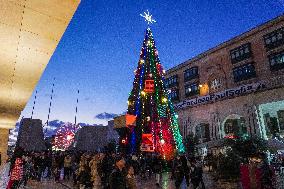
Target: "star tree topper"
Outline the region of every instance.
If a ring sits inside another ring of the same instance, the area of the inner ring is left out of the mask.
[[[144,19],[145,17],[145,21],[149,24],[148,25],[152,24],[156,22],[152,17],[152,14],[151,16],[148,10],[145,12],[144,11],[144,15],[142,14],[139,15],[142,16]]]

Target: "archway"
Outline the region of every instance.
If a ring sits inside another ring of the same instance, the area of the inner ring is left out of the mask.
[[[197,125],[196,124],[195,130],[195,134],[197,138],[198,138],[201,143],[203,142],[207,142],[210,141],[210,134],[209,123],[201,123]]]
[[[248,134],[247,132],[247,128],[246,126],[244,117],[241,116],[236,114],[232,114],[228,116],[227,116],[222,125],[222,136],[225,138],[237,138],[246,136]]]

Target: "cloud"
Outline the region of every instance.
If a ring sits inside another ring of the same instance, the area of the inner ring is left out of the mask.
[[[51,120],[53,121],[49,121],[48,126],[53,127],[57,127],[55,128],[62,126],[60,125],[64,124],[64,122],[59,120]]]
[[[96,119],[107,120],[113,119],[115,117],[119,115],[117,114],[104,112],[104,113],[97,114],[95,117]]]

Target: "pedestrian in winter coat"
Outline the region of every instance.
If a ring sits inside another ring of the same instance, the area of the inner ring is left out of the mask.
[[[155,156],[153,160],[153,164],[152,162],[153,168],[153,173],[154,171],[156,181],[155,181],[157,186],[161,185],[160,184],[161,177],[162,167],[162,160],[160,156]]]
[[[64,159],[64,179],[68,178],[67,179],[69,180],[71,175],[71,172],[72,160],[71,156],[67,155]]]
[[[111,174],[110,173],[109,182],[110,189],[126,189],[126,175],[124,171],[125,165],[125,160],[121,157],[117,157],[115,161],[115,167]]]
[[[80,170],[78,175],[78,179],[80,184],[80,189],[83,189],[92,188],[91,177],[91,172],[90,168],[86,165],[82,165],[84,166],[79,168]]]
[[[191,164],[191,172],[190,176],[192,185],[193,185],[193,189],[194,189],[198,188],[202,181],[202,176],[203,172],[202,167],[198,166],[197,165],[195,161],[194,160]],[[202,188],[204,189],[204,185],[202,183]]]
[[[91,169],[91,174],[92,178],[91,179],[93,183],[94,189],[96,189],[100,186],[101,178],[100,178],[98,170],[100,165],[100,155],[98,154],[96,154],[90,162],[89,165]]]
[[[128,172],[126,177],[127,185],[127,189],[137,189],[136,178],[135,179],[134,169],[131,165],[128,169]]]
[[[23,176],[23,162],[21,158],[16,158],[14,165],[10,173],[10,179],[8,184],[7,189],[14,189],[18,188],[21,180],[22,180]]]
[[[173,166],[173,171],[174,169],[173,173],[174,173],[173,177],[175,180],[175,185],[176,189],[179,189],[183,180],[185,176],[185,170],[183,166],[183,162],[180,156],[181,155],[177,155],[177,156],[174,161]]]

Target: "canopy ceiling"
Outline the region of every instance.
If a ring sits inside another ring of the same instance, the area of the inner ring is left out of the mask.
[[[13,128],[20,115],[31,95],[53,53],[79,4],[81,0],[0,0],[0,128]]]

